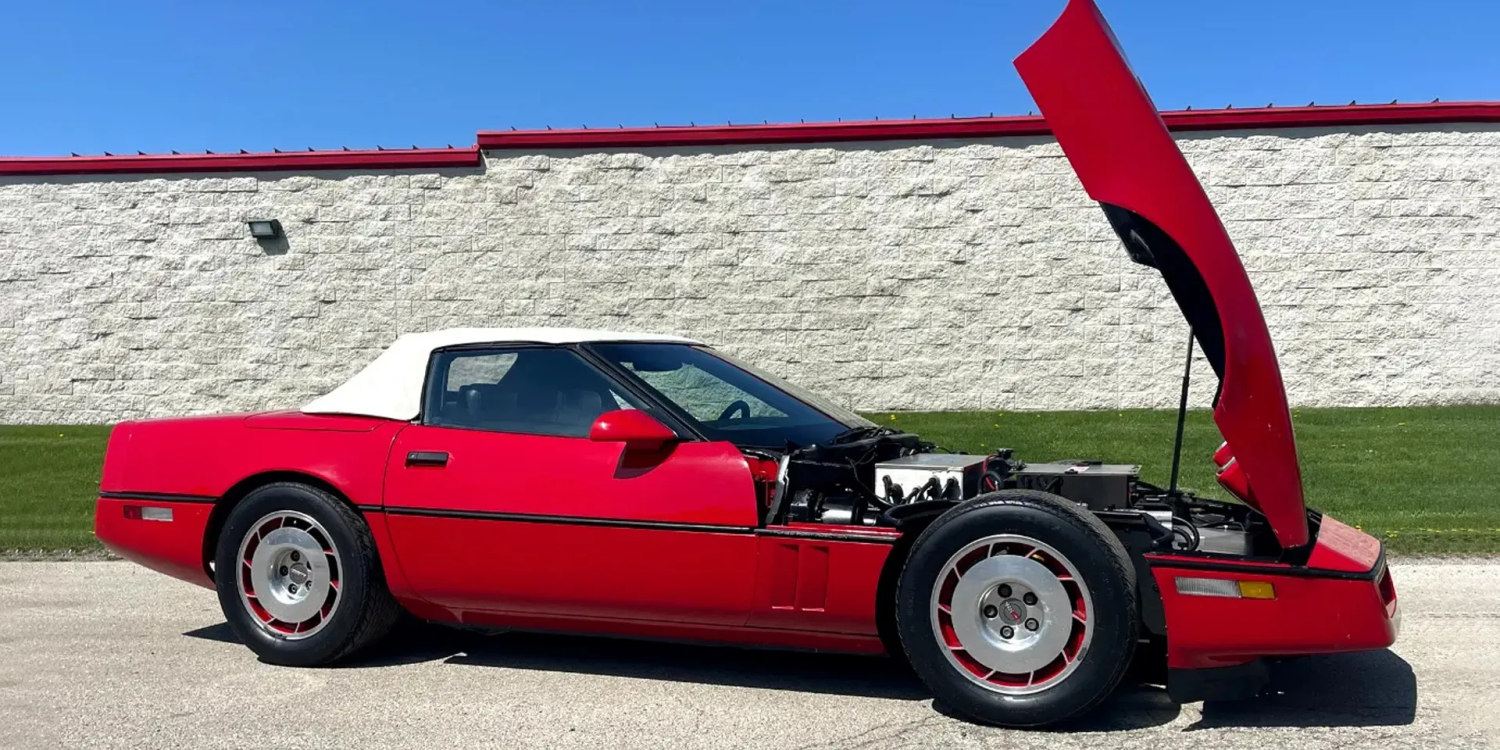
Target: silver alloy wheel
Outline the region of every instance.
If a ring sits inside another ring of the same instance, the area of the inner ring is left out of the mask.
[[[1026,536],[1005,534],[986,537],[967,545],[952,556],[942,568],[931,598],[932,629],[950,663],[964,676],[988,690],[1007,695],[1027,695],[1054,687],[1073,673],[1087,652],[1093,629],[1093,610],[1089,589],[1072,563],[1050,546]]]
[[[338,551],[326,529],[310,516],[296,511],[282,510],[265,515],[254,524],[242,540],[239,550],[240,569],[237,581],[241,601],[256,623],[265,631],[279,638],[294,640],[310,637],[324,627],[336,611],[341,599],[342,567]]]

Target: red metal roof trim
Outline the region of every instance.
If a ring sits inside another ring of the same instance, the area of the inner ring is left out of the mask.
[[[499,131],[479,131],[478,142],[481,149],[515,149],[644,147],[695,145],[823,143],[858,141],[916,140],[1050,135],[1050,129],[1040,115],[972,118],[858,121],[829,123],[681,126],[642,128]],[[1500,102],[1476,102],[1278,107],[1162,112],[1162,116],[1170,131],[1189,131],[1404,124],[1500,122]]]
[[[116,174],[348,170],[421,169],[481,166],[481,157],[476,146],[461,148],[388,150],[274,152],[268,153],[176,154],[118,155],[51,157],[0,157],[0,176],[22,175]]]
[[[196,154],[113,155],[53,157],[0,157],[0,176],[41,175],[236,172],[472,168],[481,166],[480,149],[571,149],[700,145],[829,143],[859,141],[916,140],[1050,135],[1049,127],[1041,116],[1007,116],[999,117],[746,125],[679,126],[640,128],[557,130],[479,131],[477,147],[433,149]],[[1161,114],[1172,131],[1193,131],[1405,124],[1477,123],[1500,122],[1500,102],[1388,104],[1169,111]]]

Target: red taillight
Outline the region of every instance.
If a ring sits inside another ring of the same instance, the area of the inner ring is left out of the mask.
[[[126,519],[137,520],[141,520],[141,507],[134,505],[123,505],[123,514]]]

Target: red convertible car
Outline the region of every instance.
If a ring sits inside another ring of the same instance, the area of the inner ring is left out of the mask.
[[[1188,700],[1252,695],[1265,681],[1262,657],[1385,648],[1394,641],[1400,618],[1380,542],[1306,506],[1292,426],[1275,352],[1249,279],[1212,206],[1090,0],[1072,0],[1056,24],[1015,62],[1087,192],[1099,203],[1132,259],[1161,273],[1220,383],[1212,414],[1226,441],[1214,457],[1222,484],[1239,502],[1215,501],[1141,481],[1136,467],[1084,461],[1025,463],[1006,450],[983,456],[943,453],[917,436],[886,428],[694,341],[676,337],[558,329],[462,329],[404,336],[344,385],[296,411],[120,423],[110,437],[96,513],[97,536],[110,550],[161,572],[215,590],[236,635],[266,662],[309,667],[339,660],[382,637],[402,613],[440,622],[895,655],[906,659],[939,700],[975,721],[1011,726],[1039,726],[1079,716],[1111,694],[1141,644],[1163,648],[1171,696]]]

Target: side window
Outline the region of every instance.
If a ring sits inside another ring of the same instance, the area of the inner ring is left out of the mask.
[[[602,413],[622,408],[641,408],[636,400],[571,351],[555,348],[497,348],[456,350],[436,353],[430,366],[424,423],[428,424],[505,432],[585,438],[594,420]]]

